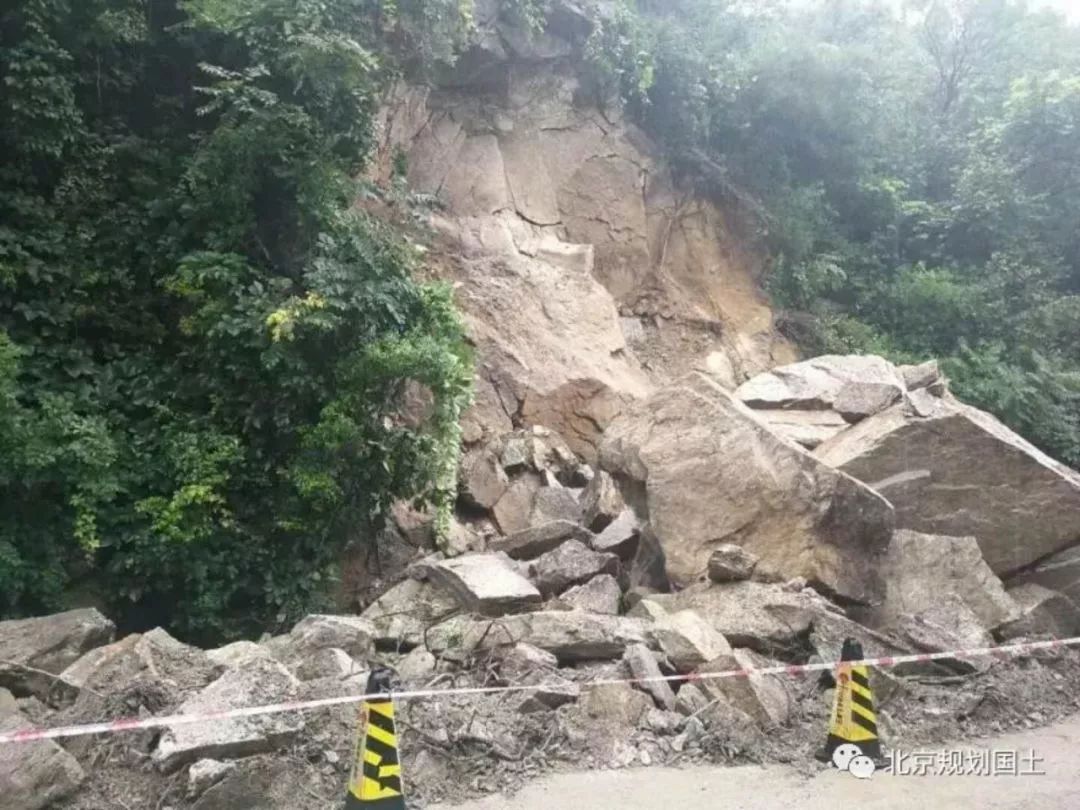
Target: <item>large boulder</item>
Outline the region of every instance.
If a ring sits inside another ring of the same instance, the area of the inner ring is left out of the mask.
[[[775,433],[812,451],[826,441],[849,427],[849,423],[840,413],[830,410],[767,410],[755,409],[755,413],[768,424]]]
[[[1036,565],[1008,579],[1006,584],[1010,589],[1025,584],[1036,584],[1061,593],[1080,605],[1080,546],[1076,546],[1042,560]]]
[[[489,550],[493,552],[503,552],[513,559],[520,560],[531,560],[555,549],[568,540],[576,540],[587,543],[592,543],[593,533],[573,522],[565,520],[557,520],[515,533],[501,540],[489,544]]]
[[[653,594],[640,604],[654,603],[671,613],[690,610],[698,614],[720,635],[735,646],[750,647],[767,654],[790,650],[810,629],[817,611],[828,611],[824,600],[810,592],[792,592],[779,586],[750,581],[723,584],[699,583],[674,594]]]
[[[61,678],[77,687],[101,694],[119,690],[137,681],[149,681],[172,690],[186,692],[203,686],[215,677],[218,667],[203,651],[178,641],[161,628],[156,628],[143,634],[132,634],[117,642],[92,650],[64,670]]]
[[[1080,540],[1080,475],[1050,458],[986,413],[951,399],[939,399],[919,390],[910,395],[910,399],[864,421],[821,445],[814,453],[819,460],[857,478],[882,494],[895,507],[897,526],[929,534],[976,537],[986,562],[997,575],[1007,575]]]
[[[557,595],[572,586],[583,584],[602,574],[616,575],[620,567],[618,559],[615,555],[593,551],[579,541],[571,540],[561,545],[555,550],[543,555],[529,565],[529,573],[533,582],[545,596]]]
[[[375,627],[375,642],[378,647],[400,650],[413,648],[422,644],[425,629],[460,610],[459,602],[453,595],[432,583],[409,578],[394,586],[373,603],[363,612],[362,617]]]
[[[752,378],[737,389],[734,396],[752,408],[774,410],[833,410],[843,413],[837,403],[855,420],[888,407],[900,399],[905,391],[904,380],[896,368],[882,357],[857,355],[843,356],[829,355],[778,368]]]
[[[46,698],[57,680],[49,675],[58,675],[88,651],[112,642],[116,627],[98,611],[91,608],[77,610],[36,618],[0,622],[0,688],[7,688],[19,697],[33,695]]]
[[[34,742],[0,745],[0,792],[5,810],[41,810],[74,794],[85,779],[85,773],[74,757],[52,740],[44,740]],[[17,710],[0,708],[0,732],[7,733],[31,729],[33,725]]]
[[[884,586],[878,571],[894,530],[892,509],[886,500],[861,483],[822,464],[802,450],[775,435],[752,412],[704,375],[693,374],[653,395],[610,425],[600,454],[603,467],[644,490],[650,524],[666,555],[667,573],[675,585],[686,586],[705,576],[711,551],[725,542],[740,545],[759,557],[758,573],[785,579],[802,576],[853,602],[873,602],[882,596]]]
[[[895,533],[883,570],[887,585],[885,601],[868,612],[867,623],[880,628],[890,627],[904,614],[923,614],[942,604],[944,598],[954,598],[970,611],[984,630],[991,630],[1017,617],[1017,610],[1001,582],[984,561],[976,539],[972,537],[949,537],[902,530]]]
[[[762,657],[749,650],[736,649],[709,662],[698,669],[698,674],[705,676],[698,681],[698,685],[709,697],[724,698],[763,727],[770,728],[785,722],[790,714],[793,702],[786,686],[779,676],[748,672],[740,677],[708,678],[707,674],[738,670],[750,671],[776,666],[776,662]]]
[[[1020,637],[1047,636],[1054,638],[1071,638],[1080,635],[1080,607],[1071,599],[1063,594],[1033,583],[1028,583],[1010,589],[1008,593],[1019,609],[1019,616],[1001,628],[1001,637],[1008,640]]]
[[[164,771],[171,772],[184,765],[203,758],[225,759],[248,756],[273,750],[295,738],[303,729],[305,724],[302,714],[295,712],[272,714],[166,727],[153,754],[153,761]],[[252,660],[232,669],[178,707],[176,714],[202,714],[287,701],[295,698],[298,682],[280,663],[264,660]]]
[[[560,605],[564,605],[571,609],[576,609],[589,612],[613,615],[618,615],[622,597],[622,593],[615,578],[608,574],[602,574],[583,584],[570,588],[557,601]]]
[[[695,611],[685,610],[669,614],[659,614],[647,632],[671,665],[677,672],[688,673],[721,656],[731,654],[731,648],[726,639]]]
[[[628,645],[647,641],[645,624],[636,619],[571,610],[567,611],[542,611],[505,617],[496,621],[463,617],[454,617],[430,629],[427,638],[427,646],[434,654],[452,659],[462,659],[477,652],[496,650],[522,642],[552,653],[563,665],[584,661],[620,659]]]
[[[508,558],[495,554],[476,554],[441,562],[431,567],[429,573],[430,578],[455,596],[459,602],[466,610],[490,616],[499,616],[528,609],[542,601],[541,592],[511,566]]]

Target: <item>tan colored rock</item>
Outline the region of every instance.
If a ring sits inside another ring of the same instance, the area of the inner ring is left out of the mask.
[[[976,539],[972,537],[952,537],[922,534],[902,529],[895,533],[883,571],[887,584],[885,601],[866,617],[871,626],[882,628],[891,626],[902,613],[922,614],[941,604],[943,598],[954,597],[967,607],[985,630],[991,630],[1017,617],[1017,610],[1001,582],[984,561]]]
[[[625,684],[608,684],[588,689],[580,702],[583,711],[594,720],[626,727],[636,727],[653,704],[649,696]]]
[[[591,544],[594,539],[592,533],[573,522],[564,520],[558,520],[515,533],[491,544],[489,551],[505,553],[513,559],[522,560],[531,560],[555,549],[568,540],[575,540]]]
[[[91,608],[70,611],[36,618],[0,621],[0,687],[8,689],[20,697],[33,694],[43,699],[47,698],[55,683],[49,675],[58,675],[88,651],[111,642],[116,627],[98,611]]]
[[[622,593],[617,582],[613,576],[606,574],[602,574],[583,584],[568,589],[557,601],[559,605],[564,605],[569,609],[574,609],[590,612],[611,615],[617,615],[619,611]]]
[[[753,378],[739,387],[734,394],[738,399],[754,409],[839,410],[835,407],[839,398],[853,405],[878,404],[881,410],[902,397],[905,390],[903,379],[895,367],[881,357],[856,355],[829,355],[778,368]]]
[[[669,578],[677,585],[687,586],[705,575],[711,550],[723,543],[735,543],[761,558],[758,573],[785,578],[803,576],[852,601],[871,602],[881,597],[883,586],[878,570],[892,535],[893,517],[889,503],[862,484],[817,462],[813,457],[774,435],[752,412],[703,375],[694,374],[666,388],[618,420],[606,432],[601,463],[610,472],[645,488],[650,524],[664,551]]]
[[[661,679],[662,675],[654,653],[644,644],[635,644],[627,648],[624,658],[629,668],[633,678],[637,681],[633,686],[650,695],[659,708],[669,711],[674,711],[676,702],[675,694],[669,683]]]
[[[625,508],[625,503],[616,483],[607,472],[599,471],[584,489],[581,498],[581,506],[584,524],[594,532],[601,532],[617,518],[621,515]]]
[[[653,594],[641,603],[651,602],[672,613],[690,609],[702,617],[732,645],[749,647],[765,653],[789,650],[797,643],[797,639],[811,628],[816,614],[827,609],[824,600],[809,592],[788,592],[778,585],[745,581],[725,584],[699,583],[674,594]]]
[[[0,745],[0,787],[4,810],[42,810],[59,802],[75,793],[86,778],[85,772],[76,760],[53,740],[43,740],[34,742]],[[0,732],[8,733],[32,728],[32,724],[18,711],[0,712]]]
[[[466,455],[461,464],[461,491],[463,499],[470,505],[487,510],[492,509],[505,494],[510,485],[502,466],[493,454],[485,450],[477,450]]]
[[[524,131],[500,135],[500,141],[509,189],[515,210],[524,219],[536,225],[554,225],[560,222],[561,217],[555,192],[545,164],[539,132]]]
[[[510,206],[511,202],[503,159],[497,138],[493,135],[482,134],[469,136],[462,145],[455,162],[447,175],[442,192],[450,208],[461,215],[471,216],[490,215]]]
[[[1027,584],[1036,584],[1060,592],[1080,605],[1080,545],[1046,558],[1030,569],[1008,579],[1007,586],[1011,589],[1017,586]]]
[[[750,579],[758,562],[757,557],[739,546],[731,544],[723,544],[715,549],[709,557],[707,570],[709,579],[716,583],[724,583]]]
[[[655,615],[654,625],[646,631],[677,672],[688,673],[721,656],[731,654],[731,648],[726,639],[695,611],[687,610],[669,614]],[[648,600],[644,600],[642,604],[648,604]]]
[[[897,369],[901,375],[908,390],[913,391],[930,387],[944,379],[938,361],[934,360],[917,365],[907,365],[901,366]]]
[[[1022,637],[1046,636],[1059,639],[1080,636],[1080,606],[1065,595],[1033,583],[1013,587],[1007,592],[1017,605],[1020,612],[1019,617],[1000,628],[1001,637],[1006,640]]]
[[[702,678],[697,684],[708,696],[725,698],[737,709],[751,718],[762,727],[770,728],[786,722],[794,702],[781,678],[775,675],[764,675],[755,673],[743,677],[718,679]],[[762,669],[777,666],[776,662],[767,659],[749,650],[737,649],[712,661],[697,669],[700,674],[738,670]]]
[[[275,638],[267,646],[277,655],[288,657],[300,657],[323,649],[336,648],[343,650],[349,655],[362,660],[370,658],[373,653],[377,631],[373,623],[360,616],[312,614],[306,617],[295,625],[288,635]]]
[[[273,660],[273,655],[268,649],[259,644],[249,641],[241,640],[206,652],[206,657],[216,665],[227,668],[234,668],[250,660],[259,659]]]
[[[362,617],[375,627],[375,641],[380,647],[411,648],[423,643],[424,632],[428,627],[441,621],[460,609],[457,599],[451,594],[433,584],[412,579],[406,579],[386,592],[363,612]]]
[[[190,762],[205,758],[228,759],[271,751],[295,738],[305,727],[303,716],[295,711],[281,714],[239,718],[208,723],[165,727],[152,758],[156,765],[164,771],[170,772]],[[297,680],[277,662],[254,660],[228,672],[177,708],[177,714],[201,714],[291,700],[296,696]]]
[[[551,653],[563,664],[585,661],[613,660],[620,658],[628,645],[647,642],[644,625],[639,620],[572,610],[568,611],[542,611],[504,617],[496,621],[475,619],[468,617],[454,617],[430,629],[427,640],[428,649],[438,656],[459,659],[479,651],[493,650],[523,642]]]
[[[533,526],[541,526],[554,521],[566,521],[574,523],[580,523],[582,519],[582,508],[575,493],[571,490],[558,486],[548,486],[537,491],[534,498],[530,521]]]
[[[547,596],[560,594],[571,586],[583,584],[602,574],[615,575],[619,570],[619,559],[613,555],[595,552],[579,541],[571,540],[562,544],[556,549],[541,556],[529,565],[529,576],[540,592]]]
[[[146,680],[171,688],[201,687],[216,676],[217,667],[203,651],[178,641],[160,627],[143,634],[132,634],[117,642],[92,650],[64,670],[61,676],[67,683],[99,693],[105,693],[122,689],[136,680]]]
[[[629,509],[624,509],[617,518],[602,531],[592,539],[591,544],[596,551],[616,554],[624,562],[630,562],[634,557],[637,549],[640,532],[640,523],[633,511]]]
[[[508,563],[508,559],[496,554],[475,554],[441,562],[433,566],[430,571],[431,579],[453,595],[466,610],[489,616],[499,616],[528,609],[542,601],[541,593]]]
[[[769,410],[755,409],[755,413],[766,422],[771,429],[781,436],[807,449],[812,450],[850,426],[848,422],[839,412],[831,410]]]
[[[1051,459],[988,414],[950,399],[939,399],[914,392],[911,404],[899,404],[866,420],[821,445],[814,454],[818,459],[859,479],[875,489],[895,507],[897,526],[929,534],[976,537],[986,562],[997,575],[1006,575],[1080,540],[1080,475]]]
[[[535,498],[542,485],[536,476],[529,474],[516,480],[496,504],[493,510],[494,519],[503,533],[509,535],[523,531],[534,526],[531,519]]]

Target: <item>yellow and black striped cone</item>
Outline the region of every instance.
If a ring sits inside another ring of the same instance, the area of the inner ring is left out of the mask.
[[[834,701],[825,748],[816,755],[820,761],[829,762],[838,746],[849,744],[857,746],[865,756],[877,761],[882,760],[882,751],[877,728],[873,699],[867,666],[845,666],[844,662],[862,660],[864,656],[861,644],[853,639],[846,639],[843,645],[840,664],[837,671]]]
[[[355,756],[349,781],[346,805],[347,810],[406,810],[401,778],[401,767],[395,728],[393,700],[384,697],[390,693],[392,672],[384,667],[371,671],[365,693],[381,697],[362,703]]]

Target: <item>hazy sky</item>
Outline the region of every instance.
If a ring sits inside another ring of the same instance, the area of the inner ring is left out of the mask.
[[[1064,12],[1074,21],[1080,21],[1080,0],[1039,0],[1038,4],[1054,8]]]

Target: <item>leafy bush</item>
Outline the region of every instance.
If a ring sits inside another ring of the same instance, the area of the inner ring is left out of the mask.
[[[372,120],[379,91],[395,66],[382,42],[412,41],[433,58],[449,58],[468,32],[460,3],[357,4],[354,0],[23,0],[3,14],[0,30],[0,286],[0,450],[0,611],[15,614],[61,607],[66,589],[87,583],[135,626],[164,621],[188,636],[217,637],[292,619],[328,592],[336,558],[347,542],[371,538],[394,498],[412,498],[450,509],[460,410],[467,403],[472,370],[448,290],[412,282],[416,251],[399,235],[355,209],[355,176],[372,144]],[[421,421],[400,412],[409,386],[430,392],[431,408]]]

